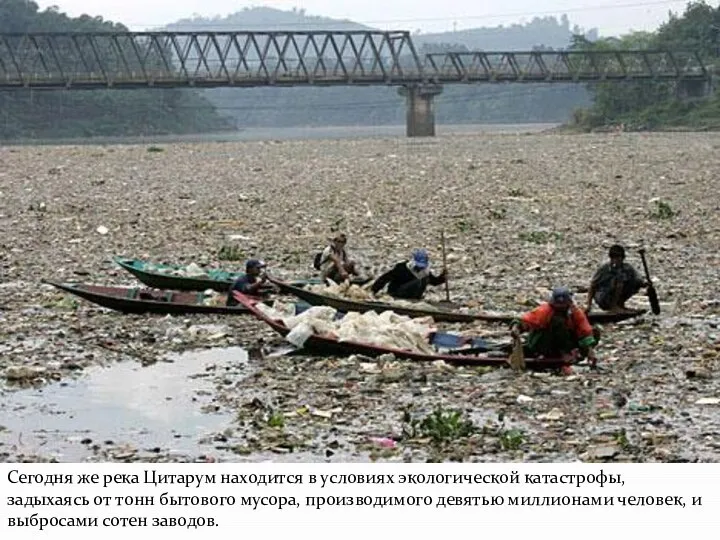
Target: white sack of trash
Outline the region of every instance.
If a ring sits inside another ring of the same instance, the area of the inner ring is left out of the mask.
[[[275,301],[274,307],[259,302],[255,307],[269,318],[282,321],[291,331],[286,337],[287,341],[298,347],[302,347],[306,340],[313,334],[336,338],[340,341],[351,341],[430,354],[435,353],[427,340],[427,336],[436,330],[432,317],[412,318],[389,311],[378,313],[370,311],[365,313],[349,312],[340,320],[334,320],[337,310],[328,306],[314,306],[298,315],[294,315],[295,309],[294,305]]]
[[[384,293],[380,293],[373,295],[369,288],[372,283],[362,286],[356,284],[352,284],[348,281],[339,284],[328,280],[332,283],[330,285],[316,284],[308,284],[304,288],[311,292],[336,298],[362,302],[380,302],[401,307],[408,307],[420,310],[432,310],[437,311],[438,308],[426,302],[418,301],[411,301],[398,299]]]

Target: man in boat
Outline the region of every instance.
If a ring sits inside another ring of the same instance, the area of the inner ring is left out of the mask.
[[[371,288],[372,294],[378,294],[387,284],[387,293],[395,298],[417,300],[422,298],[428,285],[441,285],[447,280],[447,273],[445,269],[438,275],[433,274],[430,269],[429,255],[425,249],[415,249],[412,254],[411,259],[399,262],[392,268],[377,278]]]
[[[356,264],[348,256],[346,249],[347,239],[346,235],[341,233],[336,235],[330,242],[322,252],[316,255],[314,263],[315,268],[321,272],[321,278],[324,280],[329,279],[336,283],[340,283],[348,279],[352,275],[357,275]]]
[[[587,298],[586,313],[591,312],[593,299],[602,310],[618,312],[626,311],[625,302],[638,293],[640,289],[648,286],[647,282],[643,280],[633,266],[625,262],[625,251],[622,245],[612,245],[609,250],[609,262],[602,265],[597,269],[591,281]]]
[[[511,334],[516,339],[524,330],[529,332],[525,347],[527,356],[542,356],[548,358],[563,358],[569,356],[575,357],[579,355],[587,358],[592,366],[596,366],[596,358],[594,349],[599,339],[599,330],[593,328],[584,312],[574,303],[572,294],[567,287],[558,287],[553,290],[549,300],[530,312],[526,313],[512,325]]]
[[[246,262],[245,269],[245,273],[235,280],[229,291],[226,304],[228,306],[235,306],[239,304],[233,296],[233,291],[238,291],[248,295],[261,296],[261,289],[267,281],[267,275],[263,270],[267,267],[263,261],[256,259],[251,259]]]

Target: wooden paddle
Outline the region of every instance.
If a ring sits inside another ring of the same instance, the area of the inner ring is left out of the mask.
[[[509,361],[512,369],[516,370],[521,371],[525,369],[525,361],[523,347],[521,338],[519,336],[513,338],[513,349],[510,356]]]
[[[647,292],[652,311],[654,315],[659,315],[661,311],[658,298],[657,293],[652,283],[650,276],[648,267],[645,256],[645,249],[640,248],[639,251],[642,261],[647,282],[648,282]]]
[[[447,272],[447,267],[446,250],[445,243],[444,230],[441,230],[441,243],[443,263],[443,268],[444,272]],[[450,298],[449,287],[449,283],[446,275],[445,286],[446,302],[451,304]]]

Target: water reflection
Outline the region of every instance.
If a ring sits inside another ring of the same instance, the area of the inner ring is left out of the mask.
[[[244,349],[236,347],[224,349],[212,349],[170,356],[165,360],[144,368],[134,362],[123,362],[108,368],[89,368],[82,377],[76,380],[35,389],[6,393],[0,405],[1,425],[6,429],[0,433],[0,452],[46,454],[41,447],[52,447],[51,456],[61,461],[81,460],[89,452],[81,440],[90,439],[94,442],[112,441],[116,444],[131,442],[145,448],[170,448],[176,451],[192,454],[202,453],[197,441],[204,436],[221,430],[230,423],[231,415],[227,412],[202,412],[211,405],[210,396],[215,376],[220,375],[235,380],[246,375],[247,355]]]

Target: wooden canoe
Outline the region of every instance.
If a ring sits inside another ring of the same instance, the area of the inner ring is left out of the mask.
[[[220,269],[206,269],[206,275],[200,276],[190,276],[182,275],[186,268],[185,266],[170,264],[158,264],[138,259],[115,257],[114,262],[133,275],[141,282],[149,287],[160,289],[172,289],[180,291],[204,291],[210,289],[220,292],[227,292],[234,281],[244,273],[242,272],[230,272]],[[319,284],[323,281],[318,278],[307,278],[309,279],[292,280],[292,284],[301,287],[307,284]],[[368,280],[356,280],[357,283],[364,283]]]
[[[437,322],[453,322],[458,323],[480,321],[503,323],[509,323],[518,318],[521,314],[509,313],[502,314],[484,313],[467,313],[440,309],[434,310],[380,302],[364,302],[315,293],[295,284],[281,281],[274,278],[269,278],[283,293],[290,294],[312,305],[322,305],[329,306],[344,312],[354,311],[362,313],[369,311],[375,311],[379,313],[386,311],[393,311],[398,314],[414,317],[421,317],[430,316]],[[617,322],[639,316],[643,314],[648,310],[635,310],[627,313],[591,312],[589,316],[590,322],[599,324]]]
[[[347,356],[355,354],[371,357],[377,357],[384,354],[393,354],[395,358],[429,362],[440,360],[456,365],[495,366],[509,366],[509,355],[505,351],[500,352],[483,354],[463,354],[462,350],[439,352],[435,354],[430,354],[354,341],[340,341],[335,337],[313,334],[304,343],[302,349],[310,354]],[[233,292],[234,297],[254,316],[267,324],[284,338],[290,333],[290,329],[280,320],[274,320],[268,317],[255,306],[263,300],[250,297],[239,292]],[[533,369],[559,368],[570,363],[564,359],[542,358],[526,358],[526,367]],[[448,334],[434,333],[427,337],[429,343],[436,346],[443,336]],[[476,343],[470,342],[473,351],[484,347],[475,347]]]
[[[149,313],[166,315],[205,314],[248,315],[248,310],[242,305],[230,307],[223,305],[204,305],[207,296],[203,293],[187,292],[136,287],[123,287],[68,283],[60,283],[47,280],[42,281],[61,290],[103,307],[127,314],[145,314]],[[301,302],[299,312],[304,309]]]

